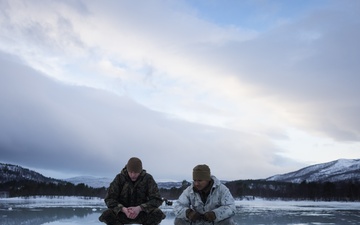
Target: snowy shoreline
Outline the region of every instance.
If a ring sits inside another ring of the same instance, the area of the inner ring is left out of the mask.
[[[106,206],[103,199],[96,197],[90,197],[68,196],[30,196],[28,197],[22,197],[4,198],[0,198],[0,208],[4,203],[6,207],[27,208],[48,208],[55,207],[88,208],[106,208]]]
[[[30,196],[28,197],[20,197],[4,198],[0,198],[0,205],[10,205],[15,206],[21,208],[36,208],[43,207],[47,208],[52,207],[65,207],[98,208],[106,208],[104,201],[104,199],[96,197],[67,196]],[[317,208],[356,209],[360,209],[360,202],[353,202],[331,201],[308,201],[300,200],[302,201],[292,200],[270,200],[259,198],[248,200],[249,199],[238,200],[235,201],[237,208],[271,208],[275,209],[276,208],[280,209],[284,208],[288,209],[294,208],[294,209],[311,207],[312,209]],[[167,209],[172,209],[172,206],[168,206],[164,204],[160,208]]]
[[[300,224],[335,224],[348,225],[357,224],[360,217],[360,202],[336,202],[314,201],[293,201],[271,200],[256,198],[254,199],[235,200],[237,214],[233,217],[238,224],[275,224],[279,225]],[[106,208],[103,198],[95,198],[72,196],[32,196],[30,197],[0,198],[0,216],[6,223],[3,224],[38,224],[61,225],[85,224],[92,225],[99,224],[98,217]],[[167,206],[164,202],[161,208],[167,217],[161,222],[161,225],[172,225],[175,217],[173,210],[173,206]],[[18,216],[21,212],[21,217]]]

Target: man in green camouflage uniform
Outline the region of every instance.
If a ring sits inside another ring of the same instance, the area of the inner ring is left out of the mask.
[[[134,224],[153,225],[159,224],[165,217],[165,215],[159,208],[163,201],[160,196],[158,187],[153,177],[142,168],[142,163],[140,159],[135,157],[129,159],[127,164],[111,183],[104,200],[108,208],[99,218],[100,221],[110,225]]]

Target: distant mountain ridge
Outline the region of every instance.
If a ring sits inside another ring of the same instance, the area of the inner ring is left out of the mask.
[[[101,177],[102,178],[90,176],[77,176],[79,177],[74,177],[66,179],[65,180],[72,183],[76,185],[77,184],[83,183],[89,186],[96,188],[104,187],[107,188],[113,180],[113,178]],[[157,182],[159,188],[169,189],[175,187],[177,188],[182,186],[182,182],[172,182],[168,181],[170,182]]]
[[[82,183],[90,187],[99,188],[103,187],[107,188],[113,180],[113,178],[86,176],[81,176],[65,179],[65,180],[46,177],[39,173],[29,169],[21,167],[21,166],[3,163],[0,163],[0,184],[12,181],[23,181],[27,180],[32,181],[48,183],[53,183],[57,184],[70,182],[76,185]],[[182,182],[158,182],[158,187],[161,188],[169,189],[173,187],[181,187]]]
[[[309,182],[327,182],[350,181],[360,181],[360,159],[341,159],[333,161],[326,163],[318,164],[306,167],[296,171],[284,174],[272,176],[266,179],[268,181],[280,181],[285,182],[300,183],[304,181]]]
[[[39,173],[32,170],[27,169],[20,166],[16,165],[1,163],[0,164],[0,183],[3,183],[11,181],[18,181],[29,180],[38,182],[51,183],[56,183],[54,184],[62,183],[66,183],[65,181],[57,179],[46,177]]]
[[[350,181],[360,181],[360,159],[339,159],[331,162],[313,165],[301,169],[294,172],[272,176],[263,180],[268,181],[276,181],[285,182],[300,183],[304,181],[309,182],[327,182]],[[103,187],[107,188],[114,178],[84,176],[76,177],[62,180],[46,177],[37,172],[15,165],[0,163],[0,184],[11,181],[18,181],[29,180],[38,182],[53,183],[57,184],[70,182],[76,185],[82,183],[90,187],[97,188]],[[182,187],[182,181],[176,182],[172,182],[157,182],[159,188],[168,189]],[[227,183],[224,180],[223,183]]]
[[[76,176],[78,177],[74,177],[65,179],[65,181],[67,181],[76,185],[82,183],[87,185],[91,187],[98,188],[103,187],[107,188],[112,181],[114,179],[104,177],[100,177],[86,176]]]

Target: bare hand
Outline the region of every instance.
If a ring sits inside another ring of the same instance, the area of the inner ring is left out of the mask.
[[[123,209],[122,210],[128,218],[133,219],[135,219],[142,210],[140,206],[135,206],[137,207],[127,207],[129,208],[123,207]]]

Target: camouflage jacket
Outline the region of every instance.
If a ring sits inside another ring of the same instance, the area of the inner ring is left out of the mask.
[[[199,194],[193,190],[193,184],[186,188],[180,196],[174,207],[174,212],[177,218],[186,219],[186,210],[190,208],[202,214],[209,211],[213,211],[216,216],[216,220],[213,222],[218,222],[231,217],[235,215],[235,201],[228,188],[218,180],[214,175],[210,177],[215,181],[209,195],[205,203],[203,203]],[[194,224],[202,224],[201,221],[198,223],[191,223]]]
[[[153,177],[144,170],[143,169],[138,178],[135,182],[132,182],[125,167],[114,179],[111,183],[109,187],[104,200],[108,208],[113,209],[116,214],[124,207],[136,206],[140,205],[145,212],[150,212],[152,209],[157,208],[161,205],[163,201],[161,199],[158,187]]]

